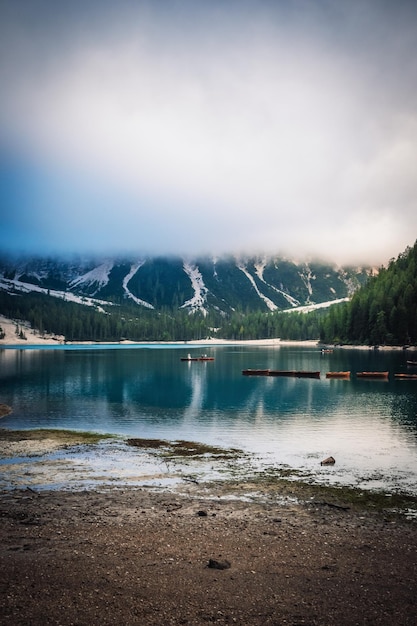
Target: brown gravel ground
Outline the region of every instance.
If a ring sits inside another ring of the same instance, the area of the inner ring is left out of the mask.
[[[0,493],[0,543],[1,591],[0,624],[5,625],[171,625],[237,624],[242,626],[257,625],[415,625],[417,621],[417,522],[356,507],[340,507],[324,503],[294,504],[278,501],[274,490],[270,490],[265,499],[249,502],[233,498],[238,487],[190,485],[183,494],[152,491],[146,488],[106,489],[80,492],[16,490]],[[224,569],[208,567],[210,559],[231,566]]]

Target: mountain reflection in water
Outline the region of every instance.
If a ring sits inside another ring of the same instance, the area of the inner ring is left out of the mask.
[[[1,426],[12,429],[31,428],[59,428],[108,432],[124,436],[198,441],[214,445],[239,448],[254,454],[259,468],[289,467],[311,475],[314,480],[372,488],[400,489],[417,494],[417,381],[395,380],[392,373],[406,371],[407,353],[336,349],[331,353],[322,354],[318,348],[283,346],[274,348],[221,346],[202,348],[215,360],[182,362],[180,357],[201,355],[201,346],[137,346],[73,347],[0,350],[1,402],[11,405],[14,413],[2,419]],[[321,370],[321,379],[254,376],[242,376],[242,369]],[[390,380],[360,380],[355,377],[355,371],[390,371]],[[325,379],[326,371],[352,371],[350,380]],[[331,454],[337,462],[333,467],[320,467],[320,461]]]

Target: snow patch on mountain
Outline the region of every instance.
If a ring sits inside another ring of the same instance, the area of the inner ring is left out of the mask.
[[[271,289],[285,298],[290,305],[294,307],[299,306],[300,302],[296,299],[291,296],[286,292],[265,281],[263,274],[267,263],[266,259],[264,259],[259,261],[254,264],[255,272],[259,279],[261,281]]]
[[[307,300],[309,301],[310,298],[313,293],[313,290],[311,282],[313,280],[315,280],[315,276],[312,272],[310,267],[306,264],[305,267],[305,272],[300,272],[300,276],[305,285],[309,295]]]
[[[28,271],[21,268],[19,268],[17,272],[16,271],[15,279],[19,281],[22,276],[32,277],[33,278],[40,283],[45,276],[47,272],[41,273],[37,271]]]
[[[300,306],[296,307],[297,308],[286,309],[281,312],[285,313],[290,313],[294,312],[307,313],[315,310],[328,308],[336,304],[346,302],[350,300],[350,297],[344,297],[346,298],[341,298],[329,301],[319,303]]]
[[[49,289],[30,283],[26,283],[15,279],[11,280],[0,277],[0,288],[12,294],[17,292],[26,293],[34,292],[39,293],[64,300],[68,302],[72,302],[97,308],[101,312],[105,312],[102,306],[115,306],[111,302],[74,294],[67,291]]]
[[[211,311],[227,314],[240,307],[252,311],[266,309],[272,311],[320,303],[325,293],[330,297],[341,298],[352,295],[367,279],[372,270],[368,268],[340,268],[326,264],[305,262],[294,265],[288,261],[281,264],[282,258],[261,254],[253,256],[238,256],[182,257],[155,259],[139,256],[127,258],[118,257],[57,259],[27,258],[14,260],[0,257],[0,279],[19,281],[14,284],[8,282],[7,289],[10,294],[26,285],[25,291],[33,291],[36,284],[44,294],[70,299],[71,292],[75,297],[75,301],[85,304],[99,298],[107,298],[116,302],[122,293],[125,297],[125,301],[148,310],[157,310],[161,307],[181,307],[189,311],[201,311],[206,315]],[[6,288],[3,281],[0,288]],[[236,277],[236,270],[241,277]]]
[[[150,309],[154,309],[153,305],[137,297],[133,294],[131,292],[128,288],[128,284],[133,277],[142,265],[144,265],[145,261],[139,261],[138,263],[132,264],[129,273],[124,277],[123,282],[123,290],[125,291],[126,297],[131,299],[137,304],[145,307]]]
[[[275,291],[283,296],[292,307],[296,307],[300,305],[300,301],[291,296],[286,292],[277,288],[273,285],[268,284],[268,286]]]
[[[351,277],[349,277],[347,272],[342,270],[341,269],[341,274],[348,291],[349,295],[353,295],[357,289],[357,282]],[[376,275],[377,275],[378,271],[374,271],[372,269],[369,273],[369,276]]]
[[[212,259],[213,267],[213,277],[217,279],[218,277],[217,269],[216,264],[217,266],[218,259],[217,257],[213,257]]]
[[[185,273],[189,276],[194,292],[194,296],[183,304],[180,308],[188,309],[192,312],[200,311],[205,317],[208,312],[205,306],[207,299],[208,290],[204,283],[203,278],[198,268],[195,264],[184,261],[183,266]]]
[[[246,265],[243,263],[238,261],[237,264],[238,269],[242,271],[251,283],[259,297],[261,299],[264,301],[269,310],[274,311],[279,307],[271,300],[266,296],[259,290],[253,277],[247,269]],[[262,282],[266,284],[265,281]]]
[[[74,289],[83,285],[97,285],[97,287],[93,293],[93,296],[100,289],[108,284],[109,280],[109,275],[114,265],[114,261],[105,261],[105,262],[85,274],[78,277],[70,281],[70,288]]]

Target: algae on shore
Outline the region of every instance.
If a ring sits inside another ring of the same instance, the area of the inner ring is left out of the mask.
[[[178,441],[170,441],[159,439],[129,438],[126,443],[130,446],[144,449],[163,450],[163,454],[168,457],[195,457],[210,456],[223,459],[227,458],[242,457],[245,453],[241,450],[233,448],[223,448],[198,442],[180,440]]]
[[[114,438],[114,435],[85,431],[76,431],[61,429],[53,429],[39,428],[41,429],[19,430],[0,429],[0,440],[5,441],[35,440],[39,441],[47,439],[53,439],[58,443],[63,444],[74,445],[84,443],[97,443],[103,439]]]
[[[0,429],[1,452],[0,457],[4,459],[16,457],[41,457],[55,451],[77,446],[90,445],[94,446],[104,440],[113,440],[116,444],[121,442],[130,447],[135,447],[144,452],[154,460],[158,457],[175,464],[164,478],[171,478],[175,475],[181,481],[188,480],[183,467],[191,468],[190,463],[193,462],[193,469],[198,472],[198,477],[195,481],[205,493],[209,491],[238,499],[245,495],[249,495],[255,499],[276,501],[280,499],[297,501],[313,507],[322,506],[340,509],[364,510],[382,513],[386,515],[408,512],[407,517],[417,518],[417,497],[399,492],[390,493],[361,489],[347,486],[325,485],[312,482],[311,476],[301,475],[294,469],[285,467],[256,470],[247,461],[249,456],[243,451],[232,448],[222,448],[201,443],[185,441],[170,441],[159,439],[131,438],[126,440],[115,435],[55,429],[14,430]],[[209,458],[211,470],[206,475],[205,463]],[[213,465],[216,469],[215,474],[223,476],[219,479],[212,478]],[[65,459],[61,459],[62,469],[65,475]],[[69,470],[73,479],[73,466]],[[156,463],[155,467],[160,473],[160,468]],[[118,455],[121,449],[116,446]],[[53,468],[56,472],[56,459]],[[146,465],[146,473],[150,469]],[[181,468],[181,463],[187,464]],[[87,469],[83,465],[85,474]]]

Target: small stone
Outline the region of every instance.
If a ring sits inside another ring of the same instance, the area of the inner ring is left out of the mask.
[[[331,456],[321,461],[320,465],[333,465],[335,464],[335,460],[333,456]]]
[[[213,559],[209,559],[208,566],[208,568],[223,570],[227,569],[231,567],[231,563],[227,560],[220,561]]]

